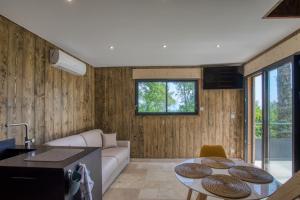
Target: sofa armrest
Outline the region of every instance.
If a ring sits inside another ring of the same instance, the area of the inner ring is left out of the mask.
[[[117,146],[122,147],[126,147],[130,149],[130,141],[124,140],[118,140],[117,142]]]

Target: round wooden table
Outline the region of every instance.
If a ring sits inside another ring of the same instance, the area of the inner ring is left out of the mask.
[[[248,197],[244,198],[240,198],[239,200],[253,200],[262,199],[267,197],[271,195],[279,188],[281,184],[274,178],[272,182],[267,184],[258,184],[246,182],[250,188],[251,189],[251,193]],[[202,179],[196,179],[186,178],[175,173],[178,180],[187,187],[189,188],[189,192],[188,195],[187,200],[190,200],[192,192],[193,191],[195,191],[199,193],[197,199],[200,200],[206,200],[208,195],[217,198],[224,199],[223,197],[217,196],[205,190],[202,186]],[[213,172],[212,174],[220,174],[229,175],[228,170],[229,169],[216,169],[212,168]],[[244,162],[244,161],[237,159],[231,159],[237,165],[252,166],[249,164]],[[190,159],[183,162],[184,163],[201,163],[202,158],[197,158],[193,159]]]

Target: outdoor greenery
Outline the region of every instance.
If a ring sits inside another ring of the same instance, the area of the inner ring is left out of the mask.
[[[144,113],[157,113],[174,112],[178,113],[182,112],[186,113],[191,112],[195,112],[195,81],[178,81],[174,82],[164,81],[145,81],[143,82],[138,82],[138,111]]]
[[[169,86],[173,85],[174,90],[171,90],[170,86],[169,88],[168,86],[168,93],[171,97],[168,101],[168,111],[177,112],[195,112],[195,86],[194,82],[175,82],[173,83],[171,82],[167,84]]]
[[[166,106],[165,108],[166,102],[166,92],[165,87],[166,89],[166,83],[164,82],[140,82],[138,85],[138,108],[139,112],[165,112],[166,110]],[[170,99],[171,98],[168,94],[168,98]]]
[[[259,105],[258,101],[256,101],[255,104],[255,132],[256,138],[262,138],[262,134],[263,130],[262,123],[263,118],[262,117],[262,110],[260,106]]]
[[[292,81],[291,75],[292,71],[291,66],[288,62],[288,64],[273,70],[269,71],[269,78],[268,82],[269,88],[268,87],[269,92],[268,101],[269,105],[268,106],[268,126],[269,130],[270,138],[290,138],[292,131]],[[255,103],[255,120],[256,124],[255,129],[257,139],[262,137],[263,129],[262,125],[263,123],[263,115],[262,117],[263,112],[261,106],[257,100]]]
[[[271,134],[271,138],[285,138],[289,137],[292,132],[292,128],[291,124],[292,124],[291,118],[280,117],[279,112],[279,107],[277,102],[271,102],[269,106],[269,133]],[[263,119],[262,114],[263,112],[261,108],[258,103],[259,102],[255,102],[255,121],[256,123],[255,128],[256,138],[260,138],[262,137],[263,129],[262,125],[263,123]],[[288,115],[288,116],[292,116],[291,109],[287,108],[286,108],[285,112],[286,111]]]

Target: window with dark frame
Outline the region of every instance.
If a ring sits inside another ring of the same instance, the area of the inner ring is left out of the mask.
[[[136,114],[147,115],[168,115],[179,114],[194,115],[198,114],[198,80],[136,80]]]

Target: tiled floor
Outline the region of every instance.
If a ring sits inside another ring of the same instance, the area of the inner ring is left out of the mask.
[[[174,172],[174,167],[183,160],[141,160],[133,160],[129,165],[117,179],[112,185],[108,191],[104,195],[104,200],[182,200],[186,199],[188,189],[179,182],[176,178]],[[196,195],[194,194],[192,199],[196,199]]]

